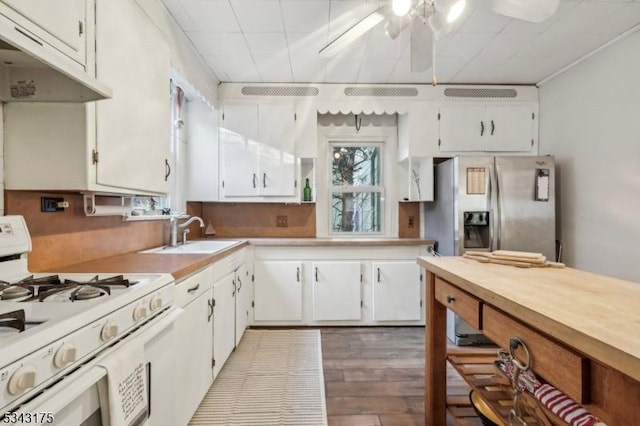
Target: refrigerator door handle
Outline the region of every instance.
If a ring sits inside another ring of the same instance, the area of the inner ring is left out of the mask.
[[[494,218],[496,241],[496,249],[499,250],[501,249],[501,239],[502,217],[502,212],[500,195],[500,188],[499,171],[498,164],[495,164],[495,175],[496,197],[496,206]]]
[[[496,222],[494,214],[496,211],[494,204],[494,190],[495,186],[494,181],[493,165],[488,168],[489,172],[488,190],[489,202],[489,209],[491,213],[489,220],[490,220],[489,233],[489,250],[490,252],[494,251],[495,231],[495,222]]]

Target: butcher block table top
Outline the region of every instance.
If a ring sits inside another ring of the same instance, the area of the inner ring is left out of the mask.
[[[633,378],[640,381],[640,284],[569,268],[525,268],[483,263],[460,257],[418,257],[418,263],[437,276],[470,293],[489,304],[511,314],[580,352]]]

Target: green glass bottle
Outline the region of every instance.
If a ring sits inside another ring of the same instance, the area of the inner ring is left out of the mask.
[[[312,191],[309,182],[309,178],[306,178],[306,181],[305,186],[303,190],[303,201],[312,201]]]

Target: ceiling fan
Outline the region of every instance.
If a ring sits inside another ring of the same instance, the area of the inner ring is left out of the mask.
[[[467,1],[472,2],[475,8],[487,10],[509,17],[536,23],[541,22],[553,15],[558,7],[559,0],[401,0],[391,0],[391,2],[386,2],[330,42],[319,51],[320,56],[324,58],[332,57],[348,45],[379,24],[383,22],[387,36],[394,40],[404,30],[410,26],[410,44],[411,72],[425,71],[431,67],[433,71],[433,79],[432,84],[436,85],[435,68],[435,44],[437,39],[455,29],[455,25],[467,6]]]

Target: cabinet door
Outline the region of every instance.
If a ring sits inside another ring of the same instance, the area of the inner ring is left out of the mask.
[[[486,140],[486,151],[521,152],[527,152],[532,150],[534,145],[534,140],[535,110],[533,105],[506,105],[504,106],[495,106],[487,107],[486,121],[488,128],[488,136]]]
[[[167,164],[170,157],[170,104],[169,100],[170,62],[169,47],[163,35],[133,0],[108,1],[98,0],[96,6],[96,62],[97,78],[113,89],[113,98],[96,103],[97,150],[99,155],[97,163],[97,183],[109,186],[152,192],[167,193],[169,189]]]
[[[236,302],[235,313],[236,317],[235,324],[235,346],[238,345],[247,327],[252,296],[251,278],[246,265],[242,265],[236,272]]]
[[[361,267],[359,262],[341,262],[312,262],[313,284],[313,320],[317,321],[332,320],[361,320]]]
[[[373,317],[375,321],[398,321],[421,320],[421,300],[420,267],[414,262],[402,261],[388,262],[376,262],[372,264],[373,290]]]
[[[485,122],[485,106],[461,105],[440,106],[439,127],[439,145],[440,151],[484,151],[484,137],[489,130]]]
[[[317,158],[317,110],[313,102],[301,102],[296,105],[294,133],[294,141],[296,156],[302,158]]]
[[[195,412],[202,399],[207,392],[213,380],[211,365],[213,340],[211,311],[212,291],[208,290],[183,308],[184,312],[176,321],[177,347],[182,355],[177,355],[176,393],[179,397],[175,399],[177,421],[177,425],[186,425]]]
[[[229,132],[221,127],[220,132],[221,160],[221,191],[224,197],[231,197],[254,196],[258,194],[260,179],[258,170],[259,158],[259,147],[257,143],[251,140],[246,139],[236,133]]]
[[[213,358],[215,362],[213,375],[215,379],[226,361],[233,350],[235,346],[235,300],[236,290],[235,273],[230,273],[222,279],[214,284],[213,291],[213,296],[215,303],[213,321]]]
[[[26,25],[27,29],[47,43],[59,50],[83,65],[86,63],[86,41],[85,37],[86,31],[85,13],[87,7],[93,7],[93,3],[86,0],[63,0],[51,1],[31,0],[2,0],[2,2],[31,22],[34,26]]]
[[[259,172],[258,168],[259,162],[258,123],[258,110],[256,105],[224,105],[221,116],[219,134],[219,138],[221,149],[221,157],[220,161],[221,171],[221,191],[224,197],[247,196],[257,196],[259,186]]]
[[[256,105],[239,105],[230,104],[222,106],[222,114],[220,122],[220,128],[224,129],[228,132],[234,133],[242,137],[243,139],[258,142],[258,110]]]
[[[264,144],[286,153],[294,154],[294,108],[292,104],[280,104],[276,105],[268,104],[260,104],[258,107],[258,131],[259,141]]]
[[[302,321],[302,263],[298,261],[274,261],[263,260],[254,262],[255,274],[254,292],[255,298],[254,321]]]
[[[295,157],[288,153],[263,144],[260,145],[259,165],[259,194],[263,196],[291,196],[295,195],[296,186],[295,177]]]

